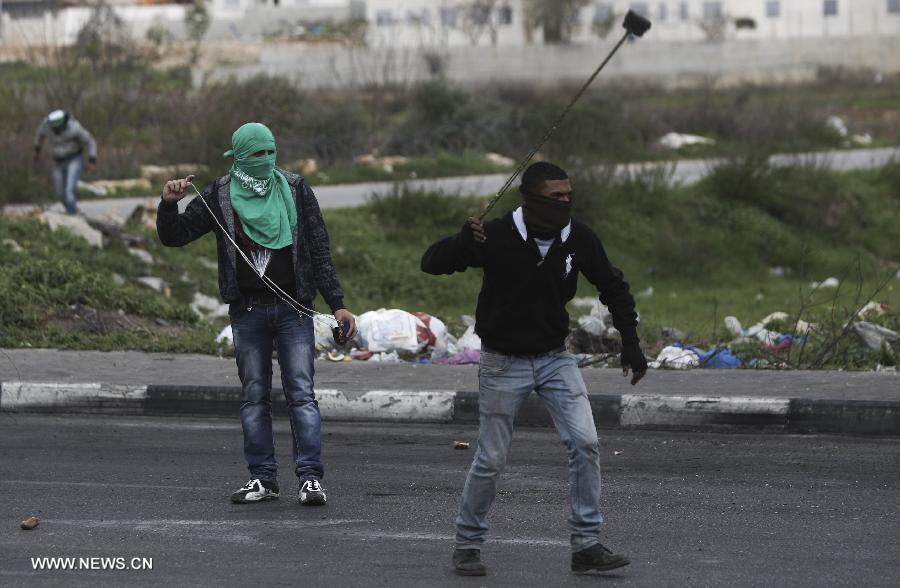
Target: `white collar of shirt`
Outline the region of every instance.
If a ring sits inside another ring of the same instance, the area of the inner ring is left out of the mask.
[[[513,222],[523,241],[527,241],[527,229],[525,224],[523,208],[520,205],[513,213]],[[565,243],[571,232],[571,221],[561,230],[559,238],[561,242]]]

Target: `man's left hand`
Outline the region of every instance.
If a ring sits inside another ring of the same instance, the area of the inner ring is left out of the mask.
[[[339,309],[334,314],[335,319],[340,323],[349,323],[350,329],[347,334],[348,339],[352,339],[357,333],[357,327],[355,318],[352,313],[345,309]]]
[[[624,346],[621,355],[621,362],[623,370],[623,377],[627,377],[630,367],[632,371],[631,385],[636,385],[644,376],[648,368],[646,359],[639,345],[638,344]]]

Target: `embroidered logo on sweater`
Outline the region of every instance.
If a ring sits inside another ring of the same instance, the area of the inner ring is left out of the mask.
[[[565,269],[563,277],[568,278],[573,268],[573,264],[574,254],[569,253],[565,260]]]

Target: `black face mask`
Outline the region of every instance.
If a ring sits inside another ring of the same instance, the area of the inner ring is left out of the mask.
[[[571,215],[572,201],[564,201],[533,194],[525,194],[523,196],[524,201],[523,207],[524,219],[527,225],[539,233],[558,233],[571,221]]]

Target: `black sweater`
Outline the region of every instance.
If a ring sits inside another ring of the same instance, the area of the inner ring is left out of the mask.
[[[564,242],[558,236],[543,259],[533,238],[523,239],[510,213],[484,224],[487,240],[482,244],[475,243],[467,229],[431,245],[422,258],[421,270],[436,275],[465,271],[469,267],[484,268],[483,280],[476,311],[476,331],[485,346],[505,353],[529,355],[547,352],[562,346],[569,331],[569,316],[565,308],[576,292],[579,271],[598,289],[600,301],[608,306],[613,318],[613,323],[622,336],[623,345],[637,344],[635,303],[621,270],[612,266],[599,239],[587,225],[573,220],[570,233]]]

